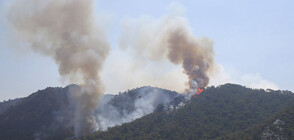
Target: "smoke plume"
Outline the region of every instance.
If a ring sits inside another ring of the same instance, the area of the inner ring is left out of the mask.
[[[74,131],[76,136],[80,136],[86,134],[95,129],[95,118],[92,114],[93,110],[97,107],[98,101],[103,91],[103,86],[100,80],[99,73],[102,67],[102,64],[109,52],[109,47],[104,33],[102,29],[96,26],[95,19],[93,13],[93,0],[15,0],[10,6],[7,17],[10,22],[19,34],[28,44],[33,51],[53,58],[59,67],[59,72],[65,82],[78,83],[82,88],[79,90],[72,89],[71,101],[75,103]]]
[[[178,107],[178,103],[174,103],[175,99],[183,96],[175,92],[170,91],[158,88],[150,87],[140,87],[142,88],[135,89],[122,93],[118,95],[112,95],[106,94],[101,100],[96,110],[95,110],[97,126],[97,130],[104,131],[108,129],[109,127],[113,127],[121,124],[130,122],[138,118],[140,118],[155,111],[167,111],[170,109],[173,109],[173,107]],[[159,110],[161,106],[161,110]]]
[[[173,64],[179,64],[183,66],[184,72],[189,79],[187,83],[188,87],[185,92],[193,94],[196,93],[199,87],[206,87],[209,83],[209,74],[211,73],[214,66],[214,58],[213,43],[210,39],[206,38],[196,38],[192,33],[184,17],[171,15],[158,20],[151,20],[147,18],[143,18],[139,20],[131,20],[124,22],[123,26],[123,33],[121,41],[121,47],[124,49],[129,49],[135,53],[138,58],[143,59],[141,58],[156,61],[166,58]]]

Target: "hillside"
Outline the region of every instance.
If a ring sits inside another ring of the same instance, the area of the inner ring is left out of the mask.
[[[16,99],[5,101],[5,100],[2,102],[0,102],[0,114],[2,114],[3,113],[11,107],[19,103],[23,98],[16,98]]]
[[[36,134],[44,128],[50,126],[53,122],[55,118],[53,118],[54,113],[58,111],[61,108],[66,105],[67,99],[66,95],[67,89],[59,88],[46,88],[45,90],[41,90],[36,92],[25,98],[24,98],[19,102],[16,105],[12,106],[2,114],[0,116],[0,139],[34,139]]]
[[[69,97],[70,93],[68,89],[72,87],[76,88],[80,87],[76,85],[71,85],[64,88],[47,88],[36,92],[27,97],[16,100],[8,101],[0,104],[3,109],[3,114],[0,113],[0,139],[62,139],[73,136],[73,121],[74,109],[70,102]],[[173,102],[175,98],[181,96],[176,92],[153,87],[141,87],[115,95],[108,94],[103,97],[94,113],[97,118],[96,122],[100,125],[96,130],[105,130],[109,127],[120,125],[123,123],[129,122],[158,110],[158,105],[164,109],[171,105],[177,105]]]
[[[94,113],[96,115],[98,126],[97,130],[101,130],[105,131],[109,127],[113,127],[117,125],[120,125],[124,123],[130,122],[138,118],[140,118],[155,111],[161,111],[168,110],[171,108],[175,107],[184,100],[182,95],[174,91],[167,90],[159,88],[147,86],[134,89],[115,95],[108,94],[103,97]]]
[[[190,139],[252,139],[258,139],[272,137],[288,138],[289,139],[293,138],[294,116],[293,108],[294,98],[293,93],[288,91],[260,90],[256,90],[233,84],[228,84],[216,87],[210,87],[204,90],[201,94],[187,102],[185,96],[173,91],[147,86],[134,89],[115,95],[107,94],[101,99],[97,108],[94,112],[97,124],[97,131],[89,136],[83,137],[80,139]],[[80,88],[76,85],[71,85],[64,88],[47,88],[36,92],[27,97],[15,100],[11,100],[0,104],[5,109],[2,114],[0,112],[0,139],[59,139],[72,138],[73,134],[73,121],[74,109],[71,105],[69,98],[69,88],[74,87]],[[184,101],[185,106],[180,107]]]
[[[112,128],[104,132],[98,131],[91,135],[81,138],[90,140],[99,139],[223,139],[227,138],[244,139],[249,136],[253,139],[261,139],[262,133],[266,126],[258,129],[257,126],[261,126],[289,107],[294,104],[294,97],[293,93],[288,91],[258,90],[250,89],[242,86],[231,84],[227,84],[217,87],[208,87],[203,93],[192,100],[182,108],[176,110],[165,112],[155,112],[138,119],[133,122],[124,124],[120,126]],[[287,119],[279,118],[285,121],[285,132],[290,131],[288,135],[284,135],[289,139],[293,139],[292,131],[293,129],[293,117],[290,115]],[[255,133],[245,133],[248,129],[253,129]],[[240,134],[243,133],[243,138],[233,134]],[[271,120],[269,124],[273,123]],[[286,114],[288,111],[284,111]]]
[[[282,111],[272,116],[267,120],[262,123],[255,125],[252,126],[242,131],[235,133],[230,134],[219,138],[216,140],[223,140],[221,139],[229,140],[233,140],[240,139],[245,140],[243,139],[250,140],[256,138],[263,140],[267,140],[270,139],[274,140],[278,139],[283,140],[287,140],[294,139],[294,107],[293,105],[288,107]]]

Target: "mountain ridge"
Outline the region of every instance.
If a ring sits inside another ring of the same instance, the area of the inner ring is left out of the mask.
[[[237,135],[246,136],[251,135],[258,138],[262,138],[260,134],[254,133],[252,131],[260,130],[260,133],[266,129],[262,126],[270,126],[275,120],[271,119],[290,106],[294,99],[294,94],[289,91],[254,89],[234,84],[227,84],[215,87],[213,86],[207,88],[199,95],[196,98],[192,97],[190,101],[184,102],[185,97],[177,92],[159,88],[147,86],[137,88],[115,95],[106,94],[101,100],[98,107],[94,112],[98,126],[96,132],[88,136],[82,137],[80,139],[146,139],[150,138],[163,139],[191,138],[202,139],[234,139]],[[0,115],[0,133],[5,135],[0,135],[0,139],[58,139],[73,138],[73,128],[72,121],[74,109],[70,104],[68,92],[70,87],[80,87],[76,85],[70,85],[63,88],[59,87],[55,88],[51,87],[36,92],[20,100],[17,104],[12,106]],[[286,126],[285,132],[291,133],[284,136],[292,138],[292,125],[287,125],[293,123],[288,120]],[[187,105],[181,106],[177,106],[183,102]],[[269,132],[275,132],[271,128]]]
[[[228,135],[236,133],[240,133],[245,129],[252,126],[261,124],[265,121],[293,103],[294,99],[291,92],[270,91],[251,89],[238,85],[228,84],[216,87],[210,87],[203,91],[203,93],[196,97],[191,99],[191,101],[185,106],[177,110],[168,113],[160,112],[155,112],[138,119],[133,122],[124,124],[120,126],[114,127],[105,132],[96,132],[88,136],[83,137],[80,139],[87,139],[91,140],[100,139],[223,139]],[[249,137],[253,133],[246,134],[245,137],[234,137],[230,139],[246,139],[246,136]],[[252,138],[257,139],[261,139],[261,135],[256,135]],[[293,138],[292,135],[289,139]]]
[[[72,88],[79,88],[79,86],[73,84],[63,88],[59,87],[55,88],[49,87],[43,90],[39,90],[24,98],[18,103],[12,106],[2,114],[0,114],[0,134],[0,139],[17,139],[20,135],[24,139],[64,139],[65,137],[69,137],[73,135],[73,122],[74,108],[71,104],[69,97],[70,96],[69,89]],[[125,117],[127,120],[117,122],[113,124],[104,124],[103,130],[106,130],[109,126],[115,125],[119,125],[122,123],[131,121],[146,114],[136,114],[132,116],[128,116],[128,113],[132,113],[134,112],[136,108],[135,99],[145,99],[145,96],[150,97],[154,97],[148,92],[154,93],[157,91],[158,98],[169,97],[171,98],[178,95],[176,92],[163,89],[147,86],[127,91],[117,95],[112,95],[106,94],[99,104],[104,103],[104,106],[111,107],[104,110],[98,107],[94,112],[101,114],[97,116],[102,121],[104,121],[102,117],[106,114],[105,118],[113,117],[111,119],[116,119],[120,117]],[[117,116],[114,117],[113,111],[118,111]],[[102,100],[108,98],[110,101],[104,102]],[[151,109],[148,113],[154,112]],[[111,108],[113,112],[108,112]],[[144,104],[138,107],[146,106]],[[159,103],[155,103],[156,106]],[[127,113],[124,113],[126,109]],[[128,104],[123,105],[124,103]]]

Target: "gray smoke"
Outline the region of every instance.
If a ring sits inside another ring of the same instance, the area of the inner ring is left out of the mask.
[[[192,34],[191,30],[188,25],[186,20],[182,16],[170,16],[164,17],[158,20],[149,20],[144,18],[137,20],[132,20],[124,22],[123,26],[123,33],[121,41],[121,46],[124,50],[129,48],[137,54],[137,57],[142,57],[149,60],[157,61],[166,58],[173,63],[182,65],[184,72],[187,76],[189,80],[187,84],[189,86],[186,90],[187,93],[193,93],[197,92],[197,88],[202,87],[206,87],[209,83],[209,73],[211,73],[214,66],[215,65],[214,60],[213,42],[207,38],[197,38]]]
[[[185,103],[185,95],[176,92],[153,87],[148,86],[144,87],[138,88],[121,93],[117,95],[110,94],[106,94],[102,97],[92,115],[95,122],[95,130],[101,131],[105,131],[109,128],[133,121],[144,116],[157,111],[171,111],[180,107]],[[77,105],[74,100],[66,100],[67,103],[63,104],[56,112],[53,112],[53,117],[54,121],[48,126],[44,126],[38,131],[34,135],[35,139],[54,139],[58,135],[70,132],[72,127],[75,120],[74,116],[76,115],[74,110]],[[60,100],[68,99],[67,96],[74,96],[76,91],[79,95],[79,91],[83,89],[77,85],[70,85],[63,89],[65,94],[58,94]]]
[[[138,89],[129,91],[118,95],[105,95],[99,103],[98,107],[95,111],[96,120],[97,124],[97,130],[104,131],[108,129],[109,127],[113,127],[121,124],[130,122],[138,118],[140,118],[155,111],[167,111],[170,107],[174,105],[173,102],[177,97],[182,96],[177,93],[151,87],[143,87]],[[160,107],[160,105],[162,110],[158,110]]]
[[[69,100],[70,104],[73,108],[73,119],[75,136],[81,136],[89,133],[95,130],[105,130],[109,127],[132,121],[137,118],[141,117],[154,111],[159,104],[166,104],[173,99],[156,94],[144,94],[134,100],[131,110],[120,107],[110,102],[112,97],[104,97],[101,103],[98,102],[102,95],[103,89],[99,74],[101,72],[103,63],[107,56],[109,51],[109,46],[104,32],[101,27],[97,26],[93,12],[94,0],[14,0],[11,4],[8,11],[7,17],[11,24],[17,32],[20,37],[25,40],[33,51],[53,58],[59,67],[59,72],[64,82],[79,84],[81,88],[70,88]],[[213,42],[206,38],[196,38],[192,33],[186,21],[183,17],[175,16],[168,16],[158,20],[152,21],[145,20],[132,23],[125,22],[123,25],[123,33],[121,43],[121,48],[130,48],[136,52],[136,56],[145,58],[149,60],[156,61],[166,58],[172,63],[182,65],[184,72],[189,78],[187,93],[195,93],[198,87],[204,87],[208,85],[209,81],[209,74],[214,66],[214,61]],[[120,103],[121,106],[129,106]]]
[[[25,40],[33,51],[53,58],[59,67],[59,72],[65,82],[77,83],[82,87],[81,90],[72,89],[71,101],[75,104],[74,127],[75,135],[80,136],[86,134],[95,129],[95,118],[92,114],[93,110],[97,107],[98,101],[103,91],[103,86],[100,80],[99,73],[101,70],[103,62],[108,54],[109,48],[105,35],[102,29],[96,26],[95,19],[93,12],[93,0],[14,0],[10,6],[8,12],[7,17],[10,22],[21,38]]]

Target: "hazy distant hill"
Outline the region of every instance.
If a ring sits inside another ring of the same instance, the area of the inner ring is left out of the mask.
[[[0,114],[4,113],[6,110],[20,102],[23,98],[18,98],[11,100],[11,99],[7,101],[4,100],[3,102],[0,102]]]
[[[210,87],[203,92],[202,94],[191,100],[188,104],[181,108],[176,110],[165,112],[156,112],[148,115],[136,120],[133,122],[124,124],[120,126],[112,128],[105,132],[95,132],[94,134],[81,138],[90,140],[97,139],[181,139],[259,139],[264,138],[264,134],[270,133],[276,131],[272,125],[278,118],[283,121],[282,125],[283,129],[281,134],[283,138],[294,139],[293,134],[293,125],[294,121],[293,116],[293,107],[291,108],[294,102],[294,97],[293,93],[288,91],[258,90],[250,89],[242,86],[231,84],[228,84],[217,87]],[[274,118],[277,116],[282,116],[280,117]]]

